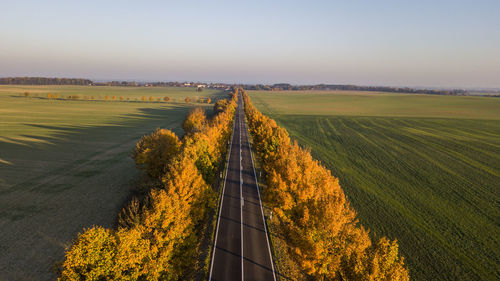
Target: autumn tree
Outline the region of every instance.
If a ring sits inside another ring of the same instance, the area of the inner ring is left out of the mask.
[[[192,134],[196,132],[199,132],[205,127],[206,123],[206,117],[204,109],[200,107],[196,107],[192,109],[191,109],[185,120],[184,121],[183,120],[182,127],[186,133],[187,134]]]
[[[192,100],[188,97],[186,97],[185,100],[186,103],[190,103],[191,101]]]
[[[117,250],[116,239],[112,230],[107,229],[97,226],[86,230],[82,233],[78,235],[76,241],[66,253],[66,259],[62,266],[62,274],[59,280],[99,280],[106,279],[113,275],[114,263]]]
[[[177,136],[172,131],[164,129],[158,129],[150,135],[144,135],[137,144],[133,154],[136,164],[139,168],[145,170],[151,177],[156,178],[160,177],[165,171],[166,165],[180,152],[181,142]]]
[[[216,113],[220,113],[224,111],[226,111],[225,110],[229,103],[226,99],[220,99],[222,100],[218,100],[214,105],[214,108],[213,108]]]
[[[166,96],[162,99],[166,102],[167,102],[171,99],[167,96]]]

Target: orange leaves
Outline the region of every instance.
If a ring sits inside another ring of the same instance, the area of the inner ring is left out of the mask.
[[[408,271],[404,266],[403,259],[398,257],[397,243],[383,238],[373,246],[367,231],[358,225],[355,211],[350,207],[340,186],[338,179],[332,176],[330,171],[313,159],[309,151],[302,148],[296,143],[292,143],[285,129],[278,126],[275,121],[261,114],[252,104],[248,96],[243,92],[246,114],[253,144],[266,175],[267,186],[263,197],[276,216],[278,223],[277,229],[285,240],[288,247],[289,258],[295,261],[309,278],[328,280],[338,279],[345,280],[409,280]]]

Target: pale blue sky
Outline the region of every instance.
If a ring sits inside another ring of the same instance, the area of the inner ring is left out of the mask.
[[[500,87],[500,0],[442,1],[369,0],[321,1],[120,1],[44,1],[0,0],[0,76],[49,76],[89,78],[99,80],[212,81],[252,83],[288,82],[294,84],[326,83],[372,85],[476,87]]]

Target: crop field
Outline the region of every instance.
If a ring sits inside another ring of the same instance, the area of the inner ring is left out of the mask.
[[[358,215],[360,222],[371,230],[372,235],[379,237],[383,235],[399,241],[400,250],[410,270],[410,277],[415,280],[498,280],[500,276],[500,228],[499,223],[500,183],[500,98],[417,95],[357,92],[254,92],[249,92],[254,104],[265,114],[273,118],[291,134],[300,144],[310,148],[313,155],[324,163],[340,180],[341,185]]]
[[[52,269],[55,262],[62,261],[64,250],[84,227],[95,225],[110,227],[115,224],[116,217],[140,177],[129,154],[141,136],[159,127],[171,129],[178,134],[182,134],[181,123],[192,106],[204,106],[210,113],[212,105],[202,104],[188,104],[183,101],[185,97],[217,98],[223,96],[222,91],[206,90],[197,94],[193,88],[150,88],[51,86],[0,86],[0,253],[0,280],[53,280],[56,276]],[[118,96],[166,95],[175,100],[169,103],[55,100],[19,97],[26,91],[37,93],[58,92],[62,95],[66,93],[83,95],[114,94]]]

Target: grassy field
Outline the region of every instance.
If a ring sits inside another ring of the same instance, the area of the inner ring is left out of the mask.
[[[166,96],[170,97],[170,102],[184,102],[185,97],[190,97],[194,102],[201,98],[217,98],[217,94],[219,90],[206,89],[202,92],[197,92],[195,88],[189,87],[122,87],[100,86],[60,86],[56,85],[46,86],[34,86],[12,85],[0,85],[0,95],[21,96],[28,92],[31,98],[47,98],[48,93],[52,95],[57,94],[60,99],[66,99],[77,96],[81,100],[91,99],[98,100],[105,100],[107,96],[111,102],[114,95],[119,102],[121,97],[126,101],[141,101],[143,96],[148,99],[153,96],[155,100],[162,99]]]
[[[129,156],[139,137],[158,127],[169,128],[182,135],[181,123],[190,108],[202,104],[124,102],[53,100],[19,97],[19,92],[56,91],[49,87],[0,87],[0,253],[0,280],[52,280],[56,277],[52,270],[53,263],[62,260],[65,246],[85,227],[94,225],[113,226],[117,215],[140,176]],[[142,95],[141,89],[150,92],[151,88],[104,88],[87,87],[89,93],[99,89],[106,89],[118,95]],[[154,88],[155,93],[182,100],[193,92],[174,88]],[[86,87],[64,86],[55,88],[61,92],[86,93]],[[198,95],[202,97],[223,97],[222,92],[207,90]],[[202,105],[210,111],[211,105]]]
[[[409,267],[412,280],[498,280],[500,276],[500,192],[500,98],[387,94],[386,93],[340,92],[318,93],[278,92],[249,92],[254,104],[288,130],[292,137],[311,149],[313,155],[331,169],[340,180],[342,186],[353,206],[358,212],[361,223],[371,229],[372,234],[379,237],[383,235],[399,239],[400,249]]]

